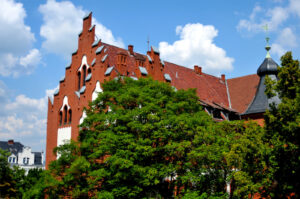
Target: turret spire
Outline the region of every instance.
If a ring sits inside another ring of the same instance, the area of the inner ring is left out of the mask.
[[[265,29],[266,35],[266,45],[265,49],[267,50],[266,58],[271,58],[269,51],[271,48],[269,45],[269,42],[270,38],[268,36],[268,24],[264,25],[266,26],[263,26],[264,31]]]

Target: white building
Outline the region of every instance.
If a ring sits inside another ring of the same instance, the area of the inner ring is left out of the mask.
[[[12,166],[16,165],[26,170],[26,175],[30,169],[36,168],[40,168],[45,169],[44,160],[44,153],[42,152],[32,152],[31,148],[27,146],[22,145],[20,142],[14,142],[14,140],[8,140],[7,142],[5,141],[0,141],[0,148],[2,149],[10,152],[10,154],[8,157],[8,163]]]

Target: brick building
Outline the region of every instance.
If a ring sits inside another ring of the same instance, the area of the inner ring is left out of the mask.
[[[54,93],[54,97],[48,99],[47,137],[46,158],[46,166],[57,157],[53,153],[53,149],[71,139],[76,139],[79,132],[78,126],[83,120],[85,116],[83,108],[88,106],[89,101],[94,100],[99,92],[102,92],[101,85],[105,80],[110,80],[120,76],[126,76],[136,79],[149,76],[156,80],[168,82],[177,89],[181,89],[196,88],[196,92],[205,111],[218,121],[229,120],[253,118],[257,120],[261,123],[262,116],[262,112],[252,111],[247,114],[250,106],[266,109],[269,106],[258,107],[261,101],[261,96],[264,95],[264,78],[266,74],[274,74],[275,79],[277,71],[272,69],[278,65],[269,57],[263,62],[262,66],[264,72],[226,80],[225,75],[218,77],[207,74],[203,72],[201,66],[195,66],[191,69],[171,63],[161,59],[159,51],[153,47],[145,55],[134,52],[134,47],[128,44],[128,49],[124,49],[104,43],[100,40],[95,39],[95,27],[92,23],[92,13],[83,18],[83,28],[78,38],[78,50],[72,54],[72,60],[70,65],[66,67],[65,76],[59,81],[59,89]],[[272,67],[271,73],[268,69],[271,63]],[[262,100],[268,100],[265,96]],[[256,94],[260,94],[257,99]]]

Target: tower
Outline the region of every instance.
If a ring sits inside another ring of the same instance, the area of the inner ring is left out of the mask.
[[[266,37],[266,43],[267,43],[265,48],[267,52],[266,56],[263,62],[259,67],[257,71],[257,75],[259,76],[260,80],[257,88],[256,93],[252,101],[246,110],[242,115],[241,113],[242,119],[252,119],[256,121],[261,125],[265,124],[264,123],[263,115],[268,108],[269,110],[269,105],[273,103],[277,104],[281,103],[277,95],[271,98],[268,98],[265,93],[266,87],[265,82],[266,76],[268,76],[273,80],[277,80],[277,75],[278,71],[277,70],[278,66],[276,62],[272,59],[269,52],[271,48],[269,45],[269,37]]]

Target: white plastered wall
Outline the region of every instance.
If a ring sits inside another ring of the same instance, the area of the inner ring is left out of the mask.
[[[93,101],[97,98],[99,93],[104,91],[102,89],[99,81],[97,81],[95,88],[92,94],[92,101]]]
[[[23,148],[22,152],[18,153],[18,163],[19,165],[23,165],[23,159],[25,158],[29,158],[28,166],[29,165],[33,165],[34,163],[34,154],[32,152],[30,147],[26,147],[27,146],[23,147]]]
[[[85,111],[83,111],[83,113],[80,119],[79,124],[82,124],[84,120],[87,116]]]

